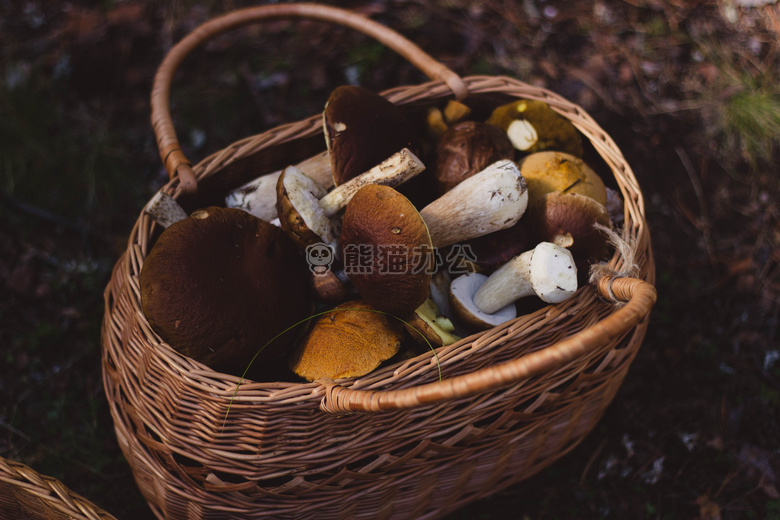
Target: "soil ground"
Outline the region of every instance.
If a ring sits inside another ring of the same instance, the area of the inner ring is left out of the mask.
[[[535,477],[452,514],[449,518],[626,518],[703,519],[780,518],[780,340],[780,250],[778,148],[780,129],[780,5],[709,0],[590,0],[579,2],[486,0],[340,2],[394,28],[460,74],[507,75],[548,88],[581,105],[615,139],[635,173],[646,199],[657,272],[658,299],[645,341],[619,393],[596,429],[572,452]],[[149,123],[148,95],[155,68],[170,45],[207,18],[251,3],[239,0],[62,2],[0,2],[0,337],[5,362],[0,367],[0,457],[18,460],[60,480],[122,519],[151,517],[117,445],[102,386],[99,348],[103,290],[141,207],[164,181]],[[362,36],[314,23],[275,22],[261,29],[219,39],[186,63],[173,95],[176,123],[188,156],[200,158],[238,139],[318,112],[332,87],[352,81],[376,90],[423,81],[419,74],[398,57]]]

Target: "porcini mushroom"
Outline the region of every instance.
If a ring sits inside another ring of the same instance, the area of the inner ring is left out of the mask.
[[[407,320],[404,325],[407,331],[415,342],[424,346],[438,347],[454,343],[460,339],[455,333],[455,328],[451,320],[446,316],[442,314],[433,299],[429,297],[421,306],[417,308],[414,312]]]
[[[515,305],[510,302],[500,309],[491,313],[485,312],[477,307],[473,300],[477,290],[489,279],[486,275],[475,272],[462,275],[453,280],[449,289],[449,305],[455,318],[465,327],[470,330],[485,330],[499,325],[517,317]]]
[[[239,208],[249,212],[257,217],[270,222],[278,218],[277,204],[277,181],[284,170],[279,170],[261,176],[229,192],[225,199],[226,206]],[[333,186],[333,182],[330,161],[327,150],[294,165],[299,170],[327,191]]]
[[[521,174],[526,182],[528,190],[528,203],[530,207],[545,194],[551,192],[576,193],[590,197],[605,206],[606,201],[606,188],[598,174],[581,159],[570,154],[552,151],[545,151],[531,154],[525,157],[519,164]]]
[[[583,151],[581,138],[578,131],[571,121],[554,111],[547,103],[537,100],[521,99],[495,108],[486,122],[500,128],[506,132],[510,140],[517,149],[526,153],[532,153],[549,150],[556,150],[582,157]]]
[[[442,194],[448,191],[467,178],[481,171],[488,166],[500,160],[514,159],[514,149],[505,132],[493,125],[471,121],[465,121],[456,124],[449,128],[437,141],[435,166],[433,171],[437,184],[438,192]]]
[[[413,204],[404,196],[392,187],[379,185],[367,185],[358,191],[345,208],[339,241],[345,272],[361,296],[371,305],[380,310],[399,316],[404,316],[418,308],[429,296],[433,256],[433,246],[426,224]]]
[[[323,129],[331,163],[334,183],[337,186],[368,170],[402,148],[407,148],[413,152],[418,150],[418,128],[410,122],[403,110],[379,94],[360,86],[345,85],[338,87],[331,92],[323,111]]]
[[[439,248],[513,226],[524,213],[528,202],[528,195],[525,182],[516,164],[510,160],[501,160],[490,165],[478,173],[464,180],[447,192],[423,208],[420,213],[429,229],[434,247]]]
[[[577,270],[572,255],[567,249],[549,242],[542,242],[533,249],[522,253],[493,272],[474,294],[473,302],[476,308],[485,313],[491,314],[521,298],[536,295],[543,301],[549,303],[559,303],[571,297],[577,291]]]
[[[528,227],[533,230],[539,241],[551,242],[566,248],[571,252],[579,273],[583,276],[587,276],[590,265],[605,258],[609,251],[609,238],[597,228],[596,224],[609,228],[611,227],[610,217],[606,208],[591,198],[580,194],[551,192],[542,197],[526,216]]]
[[[403,328],[401,322],[378,311],[363,300],[354,300],[339,305],[316,320],[311,329],[299,343],[289,360],[289,366],[297,375],[311,381],[323,378],[337,379],[349,377],[359,377],[369,373],[398,352],[403,338]]]
[[[277,209],[281,226],[301,248],[320,242],[325,244],[337,251],[337,232],[330,218],[343,208],[360,188],[368,184],[382,184],[390,186],[398,186],[423,171],[426,167],[413,153],[406,149],[402,149],[360,175],[354,177],[327,193],[323,188],[295,167],[291,166],[283,171],[277,182]]]
[[[449,100],[443,110],[437,106],[433,106],[429,108],[426,114],[426,121],[429,135],[434,139],[438,139],[450,126],[463,120],[471,113],[471,109],[463,103],[456,100]]]
[[[265,345],[289,326],[304,318],[312,309],[306,283],[306,267],[299,251],[282,230],[242,210],[233,208],[206,207],[169,226],[159,237],[143,262],[139,279],[142,310],[153,330],[175,350],[207,365],[235,373],[242,373],[254,355],[261,349],[259,359],[271,359],[280,356],[291,342],[288,337]]]

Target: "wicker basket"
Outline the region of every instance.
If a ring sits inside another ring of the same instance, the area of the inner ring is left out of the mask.
[[[627,277],[628,262],[618,252],[607,265],[613,274],[582,288],[567,302],[547,307],[430,353],[379,369],[364,378],[307,383],[255,382],[217,372],[177,353],[154,334],[140,309],[138,275],[158,229],[149,216],[140,215],[106,291],[103,335],[104,381],[118,440],[144,496],[157,517],[170,519],[263,518],[436,518],[537,473],[576,446],[596,424],[618,390],[645,334],[648,314],[655,300],[654,269],[642,195],[632,172],[611,138],[580,108],[549,91],[510,78],[486,76],[459,77],[393,31],[363,17],[336,8],[314,5],[281,4],[241,10],[207,22],[174,46],[159,68],[152,96],[152,117],[161,155],[172,180],[161,189],[184,201],[222,194],[256,176],[295,163],[325,149],[319,114],[240,141],[191,167],[179,148],[169,111],[168,98],[174,71],[188,53],[215,35],[246,24],[277,17],[312,18],[354,28],[389,46],[429,76],[431,82],[384,91],[385,97],[413,112],[454,97],[466,98],[470,106],[490,107],[517,97],[543,100],[575,124],[610,171],[625,203],[624,238],[633,244],[634,272]]]
[[[57,479],[42,475],[22,463],[0,458],[0,518],[11,520],[17,519],[32,520],[114,520],[115,518],[78,494],[73,492]]]

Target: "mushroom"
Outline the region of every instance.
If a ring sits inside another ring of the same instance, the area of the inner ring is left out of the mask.
[[[536,203],[544,194],[554,191],[564,193],[578,193],[592,198],[604,206],[606,202],[606,189],[602,180],[595,171],[588,166],[582,159],[566,153],[551,151],[532,153],[519,162],[520,171],[526,182],[528,190],[528,201],[529,207]]]
[[[397,186],[422,172],[425,167],[417,157],[407,149],[402,149],[369,170],[355,177],[326,193],[323,188],[295,167],[291,166],[285,169],[278,179],[276,203],[281,226],[301,248],[321,242],[337,251],[337,232],[331,218],[343,208],[360,188],[368,184],[383,184],[391,186]]]
[[[405,316],[417,309],[427,298],[430,290],[429,286],[432,273],[433,245],[425,222],[413,204],[403,195],[391,187],[379,185],[367,185],[358,191],[347,205],[343,217],[341,233],[339,241],[345,272],[356,289],[369,304],[380,310],[399,316]]]
[[[468,240],[462,243],[462,247],[469,249],[479,271],[491,270],[504,263],[531,247],[534,242],[527,216],[523,216],[517,223],[510,227]]]
[[[501,160],[490,165],[478,173],[466,179],[422,209],[420,213],[429,229],[434,247],[439,248],[513,226],[524,213],[528,202],[528,195],[525,182],[516,164],[510,160]]]
[[[337,186],[366,171],[402,148],[408,148],[414,152],[418,151],[418,128],[410,122],[403,110],[379,94],[365,88],[357,86],[346,85],[338,87],[332,91],[325,105],[323,113],[323,129],[331,163],[334,184]]]
[[[337,233],[336,228],[329,216],[320,205],[320,199],[326,195],[325,189],[294,166],[287,166],[277,180],[276,208],[280,226],[301,249],[313,244],[322,243],[334,250],[337,244]]]
[[[425,301],[420,307],[418,307],[404,325],[407,331],[415,342],[424,346],[438,347],[454,343],[460,339],[455,333],[455,327],[449,318],[442,314],[433,299],[429,297]]]
[[[225,199],[226,206],[240,208],[264,220],[271,222],[278,218],[278,213],[276,205],[277,199],[277,181],[284,170],[278,170],[261,176],[228,193]],[[298,169],[304,173],[325,190],[330,189],[333,185],[330,161],[327,151],[323,152],[294,165]]]
[[[349,377],[359,377],[373,371],[384,361],[392,357],[399,351],[403,336],[403,328],[401,322],[377,310],[362,300],[354,300],[341,304],[318,318],[308,333],[299,343],[289,359],[289,366],[297,375],[309,381],[313,381],[322,378],[337,379]]]
[[[261,348],[259,359],[270,360],[282,354],[291,342],[285,337],[268,344],[277,335],[310,313],[312,307],[305,277],[306,267],[299,251],[282,230],[242,210],[234,208],[208,207],[194,212],[189,216],[172,224],[163,231],[143,262],[139,280],[142,309],[150,325],[163,341],[182,354],[217,369],[241,374]]]
[[[449,304],[453,314],[464,327],[471,330],[484,330],[495,327],[517,316],[515,305],[508,303],[502,308],[491,313],[485,312],[476,307],[473,300],[477,290],[487,281],[488,276],[475,272],[459,276],[452,281],[449,291]]]
[[[505,132],[495,126],[473,121],[465,121],[456,124],[448,129],[438,140],[436,148],[436,159],[434,171],[438,192],[444,194],[465,179],[479,172],[491,164],[500,160],[514,158],[514,149]]]
[[[456,100],[449,100],[443,110],[436,106],[430,107],[426,114],[426,121],[429,135],[436,140],[452,125],[465,119],[471,113],[471,109],[466,105]]]
[[[521,99],[495,108],[486,123],[497,126],[505,131],[516,149],[526,153],[532,153],[548,150],[560,151],[580,157],[583,153],[582,141],[579,133],[574,125],[567,119],[559,114],[543,101],[527,99]]]
[[[338,275],[333,271],[329,269],[322,273],[316,273],[310,277],[310,284],[312,292],[317,299],[328,304],[337,304],[345,301],[350,296],[350,292],[346,283],[340,279]]]
[[[474,306],[482,312],[491,314],[524,297],[535,295],[547,303],[559,303],[571,297],[577,291],[577,270],[571,253],[567,249],[549,242],[542,242],[533,249],[522,253],[493,272],[474,294],[473,300]]]
[[[526,217],[528,227],[532,230],[539,241],[552,242],[569,250],[574,258],[578,272],[583,276],[587,276],[590,265],[605,258],[609,251],[608,237],[597,228],[596,224],[609,228],[611,227],[610,217],[605,207],[589,197],[574,193],[564,193],[552,192],[547,194],[531,209]]]

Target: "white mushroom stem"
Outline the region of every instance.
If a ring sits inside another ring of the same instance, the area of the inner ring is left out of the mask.
[[[453,313],[467,328],[483,330],[497,326],[516,317],[516,306],[509,304],[502,308],[490,313],[483,311],[475,305],[474,298],[480,287],[487,281],[488,277],[482,274],[474,272],[462,275],[454,279],[450,285],[449,294],[450,303]]]
[[[146,205],[144,212],[149,215],[161,226],[166,229],[174,223],[187,218],[187,214],[174,198],[163,192],[158,192]]]
[[[395,187],[407,181],[425,170],[424,164],[408,149],[404,148],[373,168],[339,185],[319,200],[320,204],[326,215],[331,216],[339,212],[351,199],[360,188],[369,184],[377,184]]]
[[[577,291],[577,272],[572,255],[568,250],[550,242],[542,242],[532,250],[522,253],[502,266],[489,276],[486,282],[479,288],[474,296],[474,304],[481,311],[490,314],[523,297],[535,295],[547,303],[559,303],[571,297]]]
[[[439,248],[513,226],[520,218],[526,210],[528,199],[526,184],[515,162],[510,160],[502,160],[490,165],[480,172],[466,179],[422,209],[420,213],[428,227],[434,247]]]
[[[263,220],[270,221],[277,217],[276,200],[276,188],[278,179],[283,170],[279,170],[259,177],[228,193],[225,200],[227,206],[243,209]],[[330,189],[333,185],[331,166],[327,150],[294,165],[325,190]]]

